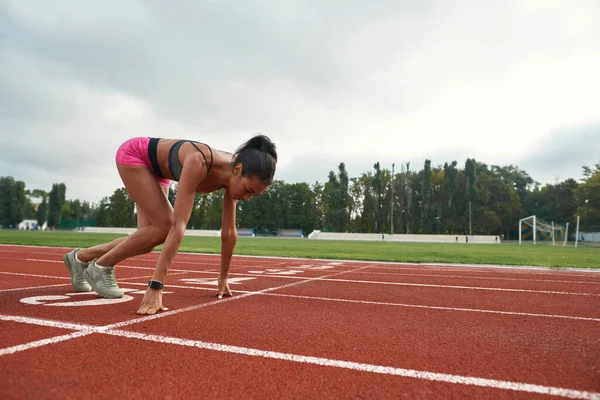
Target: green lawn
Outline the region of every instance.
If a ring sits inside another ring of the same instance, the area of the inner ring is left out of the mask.
[[[250,255],[360,260],[429,263],[457,263],[480,264],[525,265],[556,267],[600,268],[600,248],[588,247],[569,247],[541,245],[470,245],[462,243],[457,244],[373,242],[359,241],[327,241],[292,239],[241,238],[237,242],[235,255]],[[14,231],[0,230],[0,244],[14,244],[71,247],[88,247],[114,240],[122,235],[68,232]],[[185,237],[180,251],[206,253],[220,253],[220,239],[209,237]]]

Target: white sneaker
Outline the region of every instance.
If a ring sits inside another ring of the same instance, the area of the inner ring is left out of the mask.
[[[66,266],[69,271],[72,285],[76,292],[88,292],[92,290],[92,288],[86,281],[83,276],[83,272],[89,267],[89,263],[84,262],[80,262],[75,258],[75,254],[80,249],[75,249],[68,253],[63,256],[63,260]]]
[[[114,266],[106,267],[97,267],[95,259],[83,273],[84,278],[99,295],[106,298],[119,298],[123,297],[124,293],[119,287],[114,272]]]

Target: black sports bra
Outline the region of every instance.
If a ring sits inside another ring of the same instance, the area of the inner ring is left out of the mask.
[[[198,147],[195,143],[204,144],[204,143],[195,142],[190,140],[179,140],[172,146],[169,152],[169,156],[168,163],[171,174],[175,179],[177,181],[179,181],[181,175],[182,169],[182,165],[179,159],[178,153],[181,146],[185,143],[189,142],[200,152],[204,159],[205,163],[207,167],[207,174],[209,173],[213,163],[213,155],[211,147],[205,144],[208,148],[210,152],[211,157],[210,166],[205,155]]]
[[[168,164],[169,170],[175,181],[179,181],[180,179],[183,167],[179,159],[178,153],[181,146],[185,143],[191,143],[202,155],[205,161],[207,168],[207,174],[209,173],[213,163],[213,153],[211,147],[203,143],[187,140],[179,140],[171,147],[169,151]],[[161,172],[158,164],[157,147],[159,138],[151,138],[149,145],[149,155],[154,171],[159,177],[164,178]],[[209,164],[204,152],[195,144],[197,143],[206,145],[210,153],[211,159]]]

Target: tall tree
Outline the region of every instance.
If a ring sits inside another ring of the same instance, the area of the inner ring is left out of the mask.
[[[49,196],[48,226],[52,228],[57,228],[60,224],[62,217],[62,209],[65,202],[66,190],[66,186],[64,183],[56,184],[55,182],[52,186]]]
[[[313,194],[313,199],[312,203],[313,213],[315,220],[315,229],[322,230],[324,225],[324,210],[323,197],[324,185],[316,181],[311,187]]]
[[[339,211],[338,220],[339,228],[341,232],[347,232],[349,227],[349,210],[350,206],[349,193],[349,179],[348,174],[346,170],[345,163],[341,162],[338,167],[338,173],[339,181],[338,192],[337,196],[339,204],[338,203]]]
[[[109,197],[104,197],[97,206],[93,208],[92,217],[95,221],[98,226],[102,227],[111,226],[111,203]]]
[[[135,206],[133,201],[125,188],[118,188],[110,198],[110,221],[113,227],[135,227],[136,225]]]
[[[347,218],[348,222],[348,230],[351,232],[361,232],[360,220],[363,198],[363,192],[361,188],[360,182],[358,178],[351,178],[350,180],[348,202],[348,214]]]
[[[581,230],[587,230],[600,231],[600,162],[593,168],[586,166],[583,167],[583,172],[585,177],[583,181],[575,191],[575,197],[577,201],[578,208],[577,213],[581,219]]]
[[[286,202],[288,205],[288,210],[287,219],[282,227],[283,228],[296,229],[301,229],[307,234],[313,231],[315,226],[315,220],[312,207],[312,200],[313,194],[308,184],[304,183],[296,183],[288,186],[288,198]]]
[[[452,164],[445,163],[443,168],[444,176],[444,203],[442,206],[443,230],[451,233],[455,233],[453,214],[454,210],[453,208],[455,197],[457,190],[457,177],[458,173],[457,166],[457,161],[452,161]]]
[[[41,229],[46,222],[47,218],[48,208],[47,198],[47,194],[44,193],[41,204],[38,206],[37,215],[36,217],[38,226]]]
[[[347,231],[347,220],[346,216],[348,212],[347,209],[349,204],[348,199],[348,187],[349,181],[347,172],[346,172],[344,163],[340,163],[338,167],[338,176],[330,170],[328,182],[325,185],[323,192],[324,218],[325,229],[330,231],[341,232]]]
[[[13,177],[0,177],[0,226],[6,227],[15,226],[15,225],[12,219],[12,212],[13,200],[15,188],[15,183]]]
[[[25,194],[25,183],[21,181],[16,181],[14,184],[14,191],[11,208],[11,218],[15,226],[19,224],[24,218],[26,206],[28,200]]]
[[[359,179],[358,183],[362,189],[362,206],[360,228],[359,232],[370,233],[375,232],[376,218],[376,197],[374,196],[373,189],[374,186],[373,181],[373,176],[371,172],[364,173]]]
[[[372,181],[373,191],[375,198],[375,204],[374,211],[375,215],[374,222],[375,223],[374,230],[375,233],[381,233],[383,226],[383,221],[384,217],[382,212],[383,210],[383,194],[384,186],[382,173],[380,163],[376,162],[373,167],[374,169],[374,173]]]

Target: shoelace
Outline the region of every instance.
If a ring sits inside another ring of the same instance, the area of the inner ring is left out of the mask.
[[[106,283],[112,286],[114,285],[115,286],[118,284],[114,275],[114,268],[112,267],[105,267],[103,273],[104,271]]]

